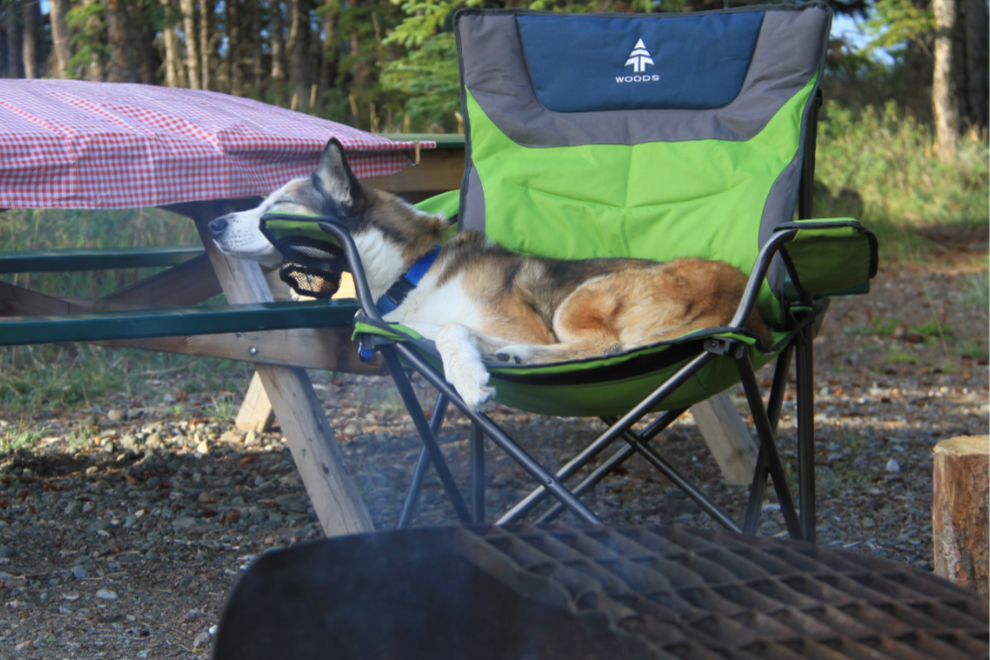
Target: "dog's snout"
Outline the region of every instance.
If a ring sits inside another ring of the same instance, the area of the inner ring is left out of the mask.
[[[217,239],[221,238],[227,229],[229,223],[226,216],[222,216],[211,221],[208,224],[209,229],[214,239]]]

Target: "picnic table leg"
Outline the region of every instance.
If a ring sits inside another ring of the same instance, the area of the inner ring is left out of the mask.
[[[344,465],[343,458],[320,402],[304,369],[258,365],[257,373],[272,404],[290,448],[292,455],[324,531],[327,536],[373,531],[373,524],[356,484]],[[229,303],[270,302],[273,298],[260,267],[255,263],[231,259],[222,254],[213,242],[206,224],[220,213],[209,207],[191,213]]]
[[[256,370],[250,381],[247,393],[236,417],[235,426],[242,431],[266,432],[270,429],[274,421],[275,416],[273,408],[257,371]]]
[[[270,430],[275,420],[274,410],[256,371],[252,377],[246,394],[235,420],[235,426],[240,430],[245,431],[266,432]],[[292,300],[291,291],[287,285],[278,278],[277,271],[271,271],[265,277],[273,296],[276,301]]]
[[[752,480],[758,452],[758,445],[741,418],[740,414],[733,404],[727,392],[723,392],[690,408],[698,428],[721,471],[726,482],[735,485],[748,485]]]

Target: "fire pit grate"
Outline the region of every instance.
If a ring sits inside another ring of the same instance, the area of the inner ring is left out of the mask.
[[[621,637],[633,656],[688,659],[769,658],[945,660],[988,657],[987,600],[930,574],[878,558],[813,545],[715,532],[655,527],[618,528],[526,527],[457,528],[453,533],[453,551],[524,597],[573,612],[592,629],[605,627]]]
[[[924,571],[853,552],[783,540],[742,536],[726,532],[657,527],[604,528],[557,525],[553,526],[425,528],[339,537],[264,554],[248,569],[229,598],[214,645],[214,660],[268,660],[272,658],[356,660],[647,660],[795,660],[951,660],[988,657],[987,599]]]

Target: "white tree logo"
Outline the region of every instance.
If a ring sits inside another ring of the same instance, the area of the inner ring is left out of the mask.
[[[649,52],[640,38],[636,44],[624,66],[633,65],[635,74],[644,72],[646,64],[655,65]]]

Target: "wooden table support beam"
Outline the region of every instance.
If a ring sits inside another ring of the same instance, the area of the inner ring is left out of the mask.
[[[355,482],[346,469],[343,458],[321,404],[304,369],[258,365],[257,372],[275,411],[295,462],[326,536],[374,531],[373,523]],[[215,205],[205,205],[176,209],[194,220],[228,301],[234,303],[271,301],[273,298],[260,267],[255,263],[227,258],[217,249],[210,236],[207,222],[229,211],[219,203]]]

